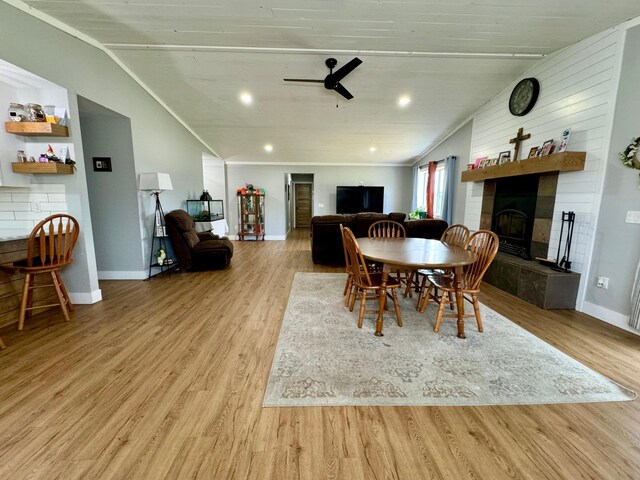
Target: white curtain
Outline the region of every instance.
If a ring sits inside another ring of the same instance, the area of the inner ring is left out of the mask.
[[[631,313],[629,323],[631,327],[637,330],[640,330],[640,262],[639,264],[636,273],[632,291],[631,300]]]

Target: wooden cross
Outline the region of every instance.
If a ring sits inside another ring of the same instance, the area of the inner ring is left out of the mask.
[[[529,134],[523,135],[523,127],[519,128],[519,129],[515,138],[510,139],[510,144],[515,144],[514,153],[514,161],[518,161],[519,160],[519,156],[520,146],[521,142],[530,138],[532,134]]]

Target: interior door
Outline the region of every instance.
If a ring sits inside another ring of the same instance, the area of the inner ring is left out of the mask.
[[[312,184],[301,184],[295,183],[295,228],[308,228],[310,224],[312,212],[311,204],[312,200]]]

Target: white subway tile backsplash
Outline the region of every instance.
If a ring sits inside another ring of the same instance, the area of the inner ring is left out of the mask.
[[[12,194],[12,202],[49,202],[48,194],[44,193],[30,193],[28,194]]]
[[[61,184],[33,184],[28,187],[31,192],[36,193],[65,193],[65,185]],[[15,193],[20,193],[19,191]]]
[[[48,193],[48,202],[51,202],[66,203],[66,194],[62,193]]]
[[[56,184],[34,184],[24,188],[15,187],[0,187],[0,230],[18,230],[23,229],[29,231],[40,221],[54,213],[64,213],[68,210],[65,186]],[[32,211],[37,208],[38,212]]]
[[[41,210],[46,210],[58,212],[66,212],[67,210],[67,206],[66,202],[58,202],[54,203],[41,203],[40,206]]]
[[[14,213],[16,221],[17,220],[35,220],[39,221],[47,217],[46,213],[42,212],[16,212]]]
[[[30,211],[30,204],[28,203],[0,203],[0,211]]]

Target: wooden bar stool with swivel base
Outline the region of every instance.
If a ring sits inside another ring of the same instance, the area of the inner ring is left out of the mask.
[[[23,292],[18,325],[18,330],[23,330],[26,312],[36,309],[47,308],[59,305],[66,321],[70,320],[69,312],[74,309],[60,275],[60,269],[72,262],[72,252],[79,234],[79,225],[74,217],[64,214],[55,214],[44,219],[33,229],[28,240],[28,254],[27,258],[8,264],[3,264],[1,268],[25,275]],[[44,305],[33,305],[33,290],[45,287],[54,287],[59,303],[51,303]],[[40,274],[48,274],[51,278],[52,284],[35,284],[34,277]]]

